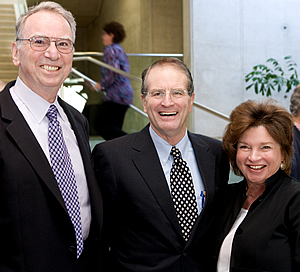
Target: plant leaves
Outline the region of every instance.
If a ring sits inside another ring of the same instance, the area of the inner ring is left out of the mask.
[[[292,55],[284,57],[289,74],[285,74],[284,70],[279,64],[277,60],[273,58],[270,58],[266,61],[268,65],[260,64],[253,66],[253,70],[245,76],[245,82],[247,83],[251,79],[253,83],[247,86],[246,87],[246,91],[250,89],[254,86],[254,90],[256,94],[260,93],[264,96],[265,92],[267,96],[272,96],[272,90],[276,91],[274,90],[277,85],[277,92],[281,92],[285,87],[288,93],[294,86],[298,86],[300,84],[300,80],[298,78],[298,73],[296,69],[297,65],[292,59]]]
[[[255,84],[254,83],[250,84],[250,85],[246,87],[246,90],[248,90]]]
[[[258,94],[258,82],[256,82],[254,88],[255,86],[255,93]]]

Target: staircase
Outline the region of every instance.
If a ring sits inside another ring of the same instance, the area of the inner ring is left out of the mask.
[[[14,8],[14,4],[0,4],[0,80],[6,83],[16,79],[18,74],[18,67],[14,66],[12,62],[11,48],[11,44],[15,39],[15,28],[16,20]]]

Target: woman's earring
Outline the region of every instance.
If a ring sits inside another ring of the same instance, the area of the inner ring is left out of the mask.
[[[285,163],[283,160],[280,165],[280,169],[284,171],[286,167]]]

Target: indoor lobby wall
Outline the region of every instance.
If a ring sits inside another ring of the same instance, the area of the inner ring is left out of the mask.
[[[219,0],[190,0],[192,13],[191,26],[192,38],[191,43],[193,68],[195,88],[195,101],[200,103],[227,115],[240,103],[249,99],[260,99],[265,98],[260,94],[255,94],[253,88],[246,92],[246,86],[250,85],[244,81],[245,75],[251,71],[254,65],[265,64],[267,59],[272,58],[278,60],[284,71],[288,71],[283,57],[291,55],[299,68],[300,58],[300,22],[298,12],[300,8],[300,1],[292,0],[231,0],[227,1]],[[215,137],[222,137],[227,122],[201,110],[195,108],[192,131]],[[291,92],[287,94],[283,91],[279,93],[275,90],[272,96],[288,109]]]
[[[103,52],[103,48],[101,35],[104,24],[111,21],[117,21],[124,25],[126,31],[127,37],[121,44],[126,53],[183,53],[183,29],[182,0],[111,0],[103,0],[101,9],[99,15],[86,29],[84,33],[80,33],[80,37],[85,37],[86,43],[85,51],[92,51]],[[154,61],[158,59],[157,57],[129,57],[131,68],[131,73],[141,78],[142,71]],[[135,92],[133,104],[143,110],[140,94],[140,83],[131,81]],[[131,120],[124,123],[126,132],[133,132],[137,120],[133,120],[133,112],[129,111],[126,116],[126,120]],[[100,75],[99,68],[93,64],[89,64],[88,69],[88,73],[94,80],[100,80]]]

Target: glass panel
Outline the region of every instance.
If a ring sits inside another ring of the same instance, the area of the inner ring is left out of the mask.
[[[16,20],[17,19],[23,14],[27,11],[28,7],[27,9],[27,4],[26,0],[18,0],[16,4],[14,4],[15,12],[16,16]]]

